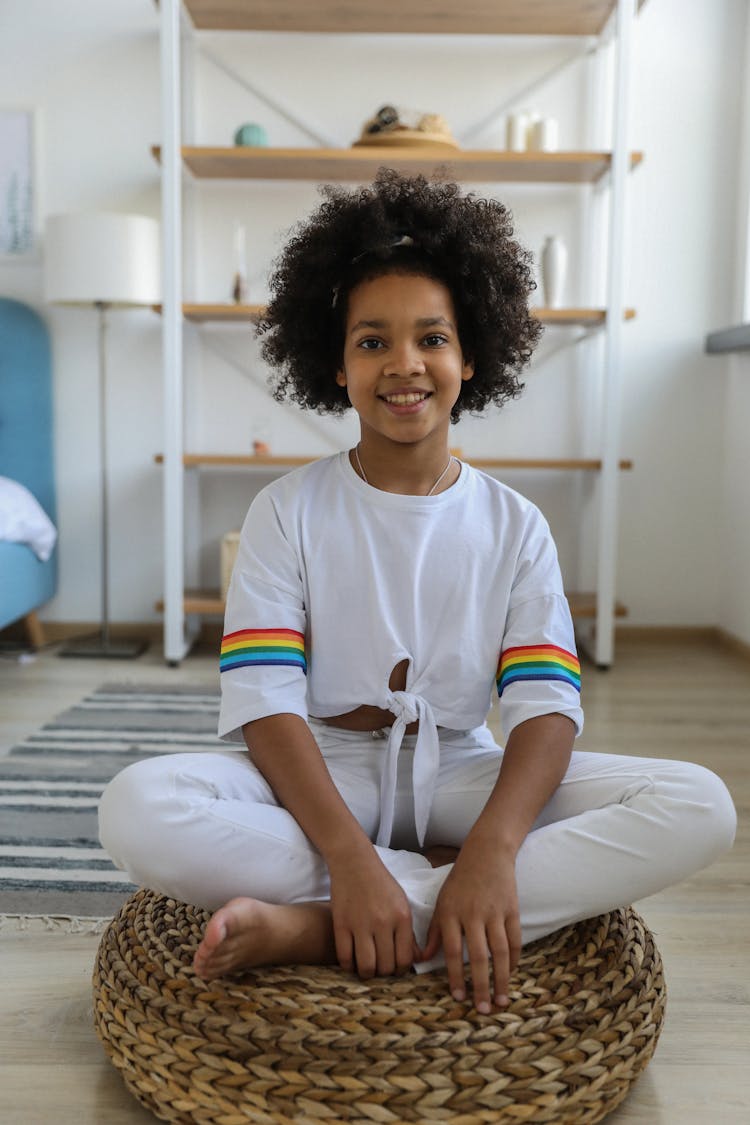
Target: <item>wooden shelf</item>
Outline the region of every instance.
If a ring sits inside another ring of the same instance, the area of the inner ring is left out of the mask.
[[[321,148],[221,147],[186,146],[181,149],[184,166],[198,179],[222,179],[301,180],[319,182],[364,182],[373,179],[380,167],[386,165],[409,174],[424,173],[429,175],[439,166],[447,166],[450,174],[471,182],[566,183],[594,183],[610,169],[611,154],[607,152],[512,152],[503,150],[437,151],[428,147],[412,148],[394,147],[335,149]],[[631,153],[631,169],[644,159],[640,152]],[[151,151],[158,162],[161,156],[161,146],[154,146]]]
[[[573,618],[596,618],[596,593],[568,593],[567,597]],[[627,608],[620,603],[616,603],[614,609],[614,614],[616,618],[622,618],[627,616]]]
[[[186,0],[186,7],[196,28],[207,30],[248,31],[295,31],[328,33],[501,34],[596,35],[601,32],[614,7],[614,0],[498,0],[470,0],[458,5],[425,0],[381,0],[376,4],[366,4],[359,0],[267,0]]]
[[[249,467],[256,468],[273,467],[292,468],[308,464],[319,458],[307,456],[286,456],[245,454],[192,454],[188,453],[183,455],[183,466],[187,468],[204,467]],[[154,459],[157,464],[162,464],[164,460],[163,454],[156,454]]]
[[[225,604],[218,590],[186,590],[183,602],[185,613],[204,615],[224,615]],[[596,614],[596,595],[592,593],[569,593],[567,596],[573,618],[594,618]],[[615,607],[615,616],[619,618],[627,616],[627,609],[618,602]],[[156,604],[157,612],[163,612],[164,606],[163,600],[159,600]]]
[[[602,467],[602,461],[598,459],[503,459],[472,458],[466,462],[479,469],[520,469],[564,471],[578,470],[591,471],[600,471]],[[633,469],[633,460],[621,459],[618,463],[620,470],[628,471]]]
[[[184,303],[182,316],[194,323],[257,323],[265,310],[265,305],[259,304]],[[531,309],[532,314],[543,323],[552,326],[568,326],[591,327],[603,326],[606,321],[606,310],[599,308],[559,308],[551,309],[539,307]],[[635,317],[635,309],[624,309],[623,318],[629,320]],[[161,315],[162,305],[154,305],[153,310]]]
[[[607,313],[606,309],[598,308],[570,308],[552,309],[540,307],[531,309],[532,314],[545,324],[551,326],[567,326],[590,327],[602,326],[606,323]],[[635,309],[627,308],[623,311],[623,320],[633,320],[636,315]]]
[[[183,609],[186,614],[210,615],[224,615],[225,604],[218,590],[205,590],[189,589],[184,592],[183,603]],[[164,600],[160,598],[155,604],[156,612],[164,612]]]
[[[308,464],[319,458],[307,456],[259,455],[249,454],[199,454],[185,453],[183,457],[183,464],[186,468],[209,467],[244,467],[256,468],[279,467],[291,468]],[[472,458],[466,462],[479,469],[498,469],[570,471],[578,470],[593,471],[601,471],[602,463],[601,459],[588,459],[510,458],[504,459]],[[619,460],[619,469],[624,470],[631,470],[633,466],[632,460]],[[163,454],[156,454],[154,459],[157,464],[162,464],[164,460]]]
[[[184,303],[182,308],[184,317],[194,323],[209,323],[213,322],[240,323],[244,322],[257,323],[265,310],[265,305],[254,304]],[[154,312],[162,313],[162,305],[154,305]]]

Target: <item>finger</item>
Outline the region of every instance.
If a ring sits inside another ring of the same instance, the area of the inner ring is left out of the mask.
[[[436,956],[441,946],[441,935],[439,926],[433,917],[429,927],[424,948],[421,952],[421,956],[423,960],[430,960]]]
[[[475,923],[466,933],[466,942],[473,983],[473,996],[476,1009],[482,1014],[489,1014],[491,1010],[490,967],[490,956],[486,931],[483,924]]]
[[[370,979],[375,975],[377,964],[377,954],[375,942],[371,934],[367,933],[360,936],[355,936],[355,956],[358,976],[362,979]]]
[[[509,947],[509,969],[512,974],[517,967],[519,962],[522,948],[522,933],[521,929],[520,918],[518,914],[513,914],[506,921],[506,931]]]
[[[396,972],[405,974],[419,957],[419,953],[410,923],[398,926],[395,936]]]
[[[342,969],[348,972],[354,972],[354,941],[351,931],[343,927],[339,927],[334,924],[334,935],[336,954],[338,962]]]
[[[463,942],[461,928],[458,920],[454,919],[443,924],[440,929],[441,940],[448,977],[449,988],[454,999],[460,1001],[465,1000],[466,990],[464,973]]]
[[[378,931],[375,936],[376,970],[378,976],[386,976],[395,974],[396,962],[395,935],[392,930]]]
[[[510,953],[508,940],[505,928],[501,921],[491,926],[488,933],[490,951],[492,959],[493,977],[493,995],[494,1003],[501,1008],[508,1005],[508,985],[510,969]]]

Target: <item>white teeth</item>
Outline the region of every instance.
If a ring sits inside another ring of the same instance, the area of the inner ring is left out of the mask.
[[[427,396],[426,392],[411,392],[413,393],[388,395],[384,396],[387,402],[396,405],[408,405],[417,403],[425,399]]]

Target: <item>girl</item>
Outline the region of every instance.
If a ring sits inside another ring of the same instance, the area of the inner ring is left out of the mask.
[[[277,368],[275,396],[335,414],[353,406],[360,419],[357,447],[284,476],[262,491],[249,508],[227,602],[219,734],[247,748],[213,755],[168,755],[131,766],[109,784],[99,810],[103,846],[134,881],[214,911],[194,961],[204,979],[266,963],[333,962],[364,977],[444,966],[454,998],[465,999],[464,964],[470,965],[474,1002],[481,1013],[507,1004],[508,982],[522,944],[573,922],[647,896],[703,867],[732,844],[735,825],[733,804],[721,780],[701,766],[571,751],[582,720],[573,629],[549,530],[538,509],[515,492],[450,455],[449,427],[461,414],[514,398],[540,329],[529,313],[530,258],[513,239],[509,214],[499,203],[462,194],[458,186],[381,171],[373,186],[350,193],[328,188],[319,210],[295,231],[271,279],[272,296],[262,328],[264,355]],[[485,723],[495,683],[506,746],[497,747]]]

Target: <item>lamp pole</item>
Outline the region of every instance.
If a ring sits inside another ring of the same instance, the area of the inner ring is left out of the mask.
[[[45,239],[45,297],[52,303],[96,310],[98,323],[98,353],[100,517],[100,588],[101,612],[98,632],[92,636],[72,639],[57,652],[61,656],[104,658],[130,658],[139,655],[149,645],[146,640],[113,640],[110,634],[110,559],[109,494],[107,444],[107,358],[109,315],[112,309],[146,307],[160,301],[160,267],[159,223],[145,216],[112,212],[47,216]]]
[[[107,455],[106,362],[106,344],[109,303],[98,300],[95,305],[98,313],[99,387],[100,481],[101,551],[101,644],[103,649],[108,648],[110,643],[109,628],[109,521]]]
[[[148,647],[148,641],[139,639],[113,641],[110,636],[109,571],[109,498],[107,444],[107,369],[106,365],[107,349],[108,314],[112,302],[98,300],[93,302],[98,314],[99,412],[100,510],[101,541],[100,546],[100,572],[101,619],[99,635],[71,640],[59,650],[59,655],[65,657],[129,659],[139,655]]]

